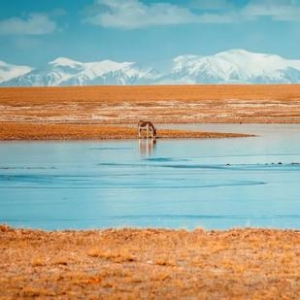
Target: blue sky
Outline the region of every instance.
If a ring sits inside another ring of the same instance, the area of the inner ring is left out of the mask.
[[[231,49],[244,49],[256,52],[275,53],[287,58],[300,58],[300,0],[181,0],[175,1],[159,0],[10,0],[0,0],[0,59],[8,63],[29,65],[37,67],[61,56],[84,62],[95,61],[110,59],[118,61],[135,61],[146,64],[155,62],[159,63],[182,54],[210,55]]]

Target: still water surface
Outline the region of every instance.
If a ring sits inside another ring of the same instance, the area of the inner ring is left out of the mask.
[[[300,228],[300,125],[224,125],[210,124],[208,125],[185,125],[180,128],[199,129],[214,131],[254,133],[260,136],[248,138],[199,140],[158,140],[154,145],[145,141],[65,142],[0,142],[0,223],[6,223],[13,226],[48,229],[82,229],[132,226],[137,227],[159,227],[192,229],[199,226],[208,229],[224,229],[234,227],[245,227]]]

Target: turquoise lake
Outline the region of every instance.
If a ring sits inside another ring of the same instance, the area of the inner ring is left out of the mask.
[[[201,125],[172,125],[176,128],[215,131],[253,133],[259,136],[247,138],[188,140],[157,140],[155,144],[147,140],[80,142],[0,142],[0,222],[19,227],[46,229],[76,229],[134,227],[194,228],[199,227],[207,229],[225,229],[235,227],[255,227],[300,229],[300,125],[240,125],[205,124]]]

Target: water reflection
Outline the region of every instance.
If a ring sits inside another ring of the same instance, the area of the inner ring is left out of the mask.
[[[299,188],[300,166],[300,125],[238,125],[224,125],[223,132],[233,132],[234,128],[243,132],[255,133],[258,137],[237,139],[215,139],[201,140],[195,139],[159,140],[145,139],[125,141],[73,142],[0,142],[0,222],[15,226],[49,229],[128,227],[151,227],[224,229],[232,227],[251,226],[285,228],[300,228],[300,192]],[[205,127],[207,131],[215,131],[218,125],[213,125],[212,128]]]
[[[149,138],[151,139],[139,139],[138,141],[138,145],[139,155],[142,157],[150,157],[154,154],[157,142],[158,141],[154,138]]]

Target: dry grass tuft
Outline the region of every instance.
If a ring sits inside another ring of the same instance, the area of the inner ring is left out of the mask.
[[[45,261],[41,258],[40,257],[36,257],[32,259],[31,262],[31,266],[36,267],[40,266],[44,266],[45,265]]]
[[[126,249],[120,253],[117,253],[117,254],[112,250],[102,250],[98,248],[93,248],[89,250],[88,253],[89,256],[98,258],[111,261],[117,263],[129,262],[133,262],[136,261],[136,258],[127,250]]]
[[[23,298],[36,298],[40,299],[44,297],[52,297],[56,294],[46,289],[40,288],[30,287],[26,287],[22,289],[21,294],[20,296]]]
[[[11,231],[12,230],[8,225],[4,224],[1,225],[0,223],[0,231],[3,232]]]

